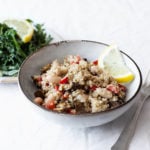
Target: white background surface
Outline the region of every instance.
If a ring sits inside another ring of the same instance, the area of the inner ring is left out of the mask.
[[[141,69],[144,77],[149,67],[150,61],[149,57],[150,55],[150,43],[149,45],[150,37],[150,0],[94,0],[25,0],[0,0],[0,20],[11,18],[30,18],[37,22],[45,23],[45,25],[61,35],[65,39],[83,39],[100,41],[109,44],[116,43],[123,50],[131,56],[137,62]],[[130,115],[130,112],[124,115],[110,123],[102,126],[84,129],[72,129],[68,127],[63,127],[59,125],[54,125],[46,120],[42,116],[38,116],[31,108],[26,105],[26,101],[20,92],[18,87],[16,84],[8,85],[2,85],[1,83],[0,88],[0,150],[69,150],[109,150],[112,144],[115,142],[128,119]],[[135,135],[130,146],[130,150],[150,150],[150,102],[147,101],[140,116]]]

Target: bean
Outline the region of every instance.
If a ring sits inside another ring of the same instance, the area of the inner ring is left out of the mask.
[[[36,97],[34,100],[35,103],[39,105],[41,105],[43,103],[43,99],[40,97]]]

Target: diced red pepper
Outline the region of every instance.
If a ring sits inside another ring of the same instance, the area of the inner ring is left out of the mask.
[[[96,60],[94,61],[93,62],[94,65],[98,65],[98,60]]]
[[[68,82],[68,77],[66,77],[60,80],[60,84],[67,84]]]
[[[54,100],[52,100],[48,101],[45,105],[46,110],[47,109],[51,109],[51,110],[55,108],[56,107],[55,102]]]
[[[95,90],[97,89],[95,88],[99,88],[95,85],[94,85],[91,87],[89,88],[94,91]]]
[[[55,90],[61,94],[62,96],[64,93],[64,92],[60,90],[59,91],[59,86],[57,84],[55,87]]]
[[[57,91],[59,91],[59,86],[57,84],[55,87],[56,92]]]
[[[79,64],[79,62],[72,61],[72,62],[69,63],[71,64]]]
[[[79,62],[81,59],[81,57],[80,56],[76,56],[77,61],[76,59],[76,61],[71,61],[70,64],[79,64]]]
[[[115,86],[111,84],[109,86],[108,84],[106,88],[108,88],[106,89],[116,94],[120,93],[119,92],[119,87],[117,86]]]
[[[78,61],[78,64],[81,59],[81,57],[79,55],[75,57],[77,57],[77,63]]]
[[[67,113],[75,115],[76,114],[76,110],[74,109],[69,109],[68,108]]]
[[[38,82],[41,82],[42,81],[42,77],[40,75],[37,79]]]
[[[120,84],[118,84],[120,89],[120,90],[125,92],[127,90],[126,87]]]
[[[65,93],[64,95],[63,93],[63,99],[68,99],[69,95],[69,93]]]

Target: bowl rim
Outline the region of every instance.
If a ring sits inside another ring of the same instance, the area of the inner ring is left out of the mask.
[[[65,115],[70,116],[75,116],[73,117],[82,116],[88,116],[102,114],[109,112],[111,112],[120,108],[121,108],[126,105],[130,103],[136,96],[140,90],[140,89],[142,85],[142,74],[140,69],[136,62],[127,54],[121,50],[119,49],[121,53],[123,53],[125,55],[133,62],[137,69],[139,74],[140,80],[140,82],[137,90],[131,98],[126,102],[118,106],[111,109],[110,109],[103,111],[91,113],[83,113],[75,114],[75,115],[73,114],[61,112],[54,111],[52,110],[48,110],[41,106],[35,103],[31,100],[30,99],[28,95],[24,93],[21,83],[21,72],[24,65],[28,60],[31,57],[36,53],[40,52],[41,51],[46,47],[52,46],[56,45],[54,46],[59,46],[60,44],[67,43],[86,42],[84,43],[95,43],[106,46],[110,46],[110,45],[105,43],[96,41],[88,40],[61,40],[63,41],[53,42],[55,43],[50,43],[50,44],[39,49],[28,56],[23,62],[20,67],[18,74],[18,84],[20,89],[27,99],[35,106],[36,106],[41,109],[48,112],[51,112],[58,115],[67,116]]]

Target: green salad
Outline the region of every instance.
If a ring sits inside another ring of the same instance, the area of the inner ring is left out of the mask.
[[[18,35],[17,31],[13,28],[8,26],[4,23],[0,23],[0,76],[17,76],[18,71],[20,66],[26,57],[38,49],[49,44],[52,40],[53,39],[50,34],[49,36],[46,32],[43,24],[36,24],[30,20],[26,20],[30,23],[31,23],[34,29],[34,31],[32,37],[30,41],[26,43],[22,41],[22,40]]]

